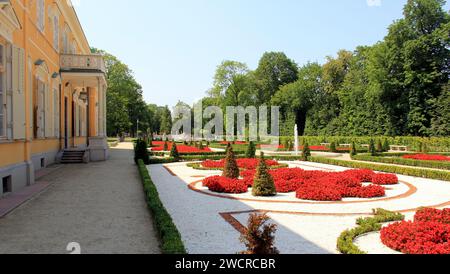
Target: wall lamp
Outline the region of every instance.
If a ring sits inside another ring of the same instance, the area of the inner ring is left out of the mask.
[[[60,74],[56,72],[55,71],[52,75],[53,80],[54,79],[57,78]]]
[[[38,66],[42,65],[45,61],[41,59],[37,59],[39,60],[36,60],[34,64],[37,66]]]

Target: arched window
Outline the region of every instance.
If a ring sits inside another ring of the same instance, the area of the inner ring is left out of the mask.
[[[42,31],[44,31],[45,23],[45,0],[38,0],[36,1],[37,5],[37,24],[38,28]]]

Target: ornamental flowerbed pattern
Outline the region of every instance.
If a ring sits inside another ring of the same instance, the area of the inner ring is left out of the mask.
[[[193,153],[191,154],[198,153],[211,152],[211,149],[207,147],[206,147],[203,149],[201,149],[190,146],[179,144],[177,144],[177,148],[179,153]],[[154,147],[152,147],[151,151],[159,152],[164,151],[164,142],[153,142]],[[170,142],[168,142],[168,150],[169,152],[172,148],[172,143]]]
[[[386,194],[385,188],[381,185],[390,185],[399,183],[397,176],[392,174],[377,174],[370,170],[352,170],[341,172],[308,171],[298,168],[280,168],[269,171],[273,178],[278,193],[290,193],[295,192],[298,199],[316,201],[340,201],[344,198],[371,198],[384,197]],[[251,169],[241,171],[241,179],[233,180],[229,180],[220,176],[216,176],[207,178],[203,181],[203,186],[208,187],[210,191],[222,193],[228,193],[237,194],[246,193],[248,189],[252,187],[256,171]]]
[[[450,209],[439,210],[433,209],[422,209],[417,212],[414,218],[414,221],[405,221],[393,224],[386,227],[381,230],[381,240],[383,244],[393,249],[406,254],[450,254]]]
[[[427,161],[446,161],[450,162],[450,157],[448,157],[443,155],[439,155],[421,154],[416,154],[414,155],[404,155],[403,158],[405,159],[409,159]]]

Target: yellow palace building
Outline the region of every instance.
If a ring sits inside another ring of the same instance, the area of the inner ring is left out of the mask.
[[[90,47],[70,0],[0,0],[0,183],[0,197],[34,184],[36,172],[54,163],[75,163],[107,160],[108,150],[106,136],[106,85],[105,66],[102,56],[91,53]]]

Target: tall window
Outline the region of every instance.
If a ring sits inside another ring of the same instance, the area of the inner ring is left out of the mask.
[[[54,96],[53,100],[54,104],[54,136],[58,138],[60,137],[60,104],[58,88],[53,90]]]
[[[45,23],[45,0],[38,0],[36,1],[37,5],[37,22],[38,28],[42,31],[44,31]]]
[[[53,21],[54,26],[53,27],[53,34],[54,46],[56,50],[59,50],[59,32],[60,34],[59,25],[59,21],[58,16],[54,16]]]
[[[6,121],[4,111],[6,107],[6,96],[4,82],[4,70],[5,72],[4,63],[4,46],[0,44],[0,97],[0,138],[1,138],[6,136],[5,128],[6,130]]]
[[[37,138],[44,138],[45,136],[45,90],[46,88],[44,83],[38,79],[37,82],[37,97],[36,95],[37,101],[37,105],[35,113],[36,117],[35,119],[36,121],[35,127],[36,127],[35,133],[36,131]]]

